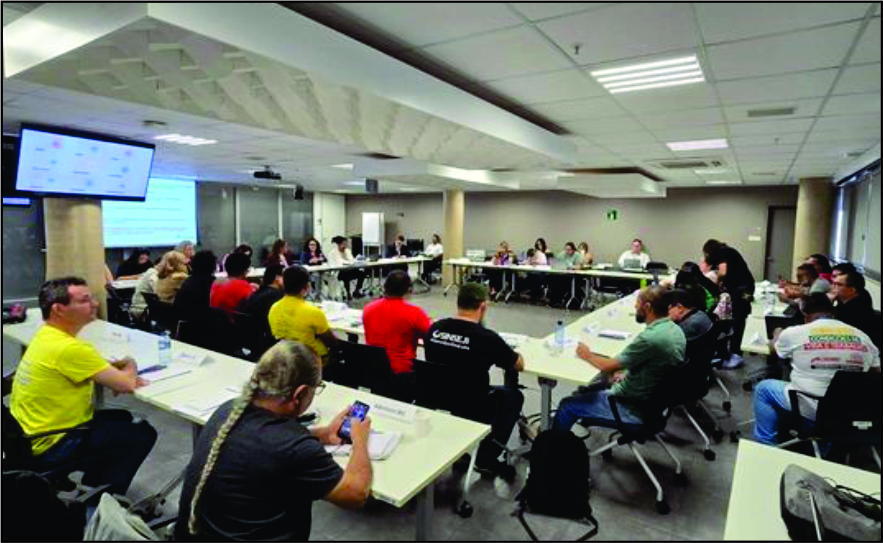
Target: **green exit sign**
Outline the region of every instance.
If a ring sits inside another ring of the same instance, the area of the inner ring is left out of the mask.
[[[606,211],[606,217],[608,221],[617,221],[619,217],[619,211],[616,209],[610,209]]]

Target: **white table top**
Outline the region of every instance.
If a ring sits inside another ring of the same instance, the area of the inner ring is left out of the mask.
[[[493,268],[498,269],[539,273],[569,275],[580,275],[590,277],[600,277],[630,279],[641,280],[652,280],[653,276],[651,273],[640,271],[631,272],[627,271],[608,269],[603,270],[599,269],[567,269],[555,268],[547,265],[543,266],[517,265],[496,265],[489,261],[485,262],[475,262],[465,258],[451,259],[443,261],[446,264],[467,267]],[[670,274],[660,274],[661,279],[666,277]]]
[[[724,536],[724,540],[790,540],[780,512],[780,481],[782,473],[789,464],[795,464],[825,477],[830,477],[839,484],[867,493],[880,492],[882,478],[877,474],[764,445],[743,439],[739,442]]]
[[[381,431],[401,431],[405,436],[391,457],[374,463],[374,480],[372,494],[377,498],[400,507],[447,469],[461,456],[476,446],[490,431],[491,427],[426,409],[430,430],[428,436],[417,439],[409,425],[381,415],[372,417],[372,427]],[[207,357],[203,364],[189,373],[153,383],[136,391],[134,397],[168,412],[172,412],[196,424],[204,424],[213,412],[196,412],[186,407],[186,402],[201,398],[215,397],[229,387],[239,388],[249,379],[255,364],[172,340],[173,357],[180,352]],[[133,356],[142,368],[158,362],[157,336],[99,320],[85,327],[79,337],[93,343],[105,358]],[[315,402],[324,424],[353,400],[360,399],[371,405],[379,400],[391,405],[398,402],[359,391],[330,384]],[[30,308],[26,323],[3,326],[3,337],[27,345],[42,323],[39,313]],[[347,457],[335,457],[341,465],[346,465]]]

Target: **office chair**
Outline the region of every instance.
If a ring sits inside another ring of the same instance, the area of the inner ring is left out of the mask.
[[[703,402],[715,377],[711,364],[711,360],[714,352],[716,338],[713,327],[706,334],[687,343],[685,359],[685,364],[677,370],[681,376],[672,392],[672,405],[679,409],[692,425],[704,442],[704,457],[711,462],[716,458],[715,452],[711,449],[708,437],[686,407],[698,404],[715,424],[713,435],[718,443],[722,439],[723,433],[720,427],[720,423]]]
[[[270,332],[268,326],[262,326],[254,315],[235,311],[231,311],[229,315],[232,320],[234,335],[234,347],[236,352],[242,354],[247,360],[257,362],[264,353],[275,341]]]
[[[334,361],[327,368],[328,379],[338,384],[352,388],[364,388],[375,394],[409,403],[414,399],[412,387],[407,386],[409,378],[408,374],[395,374],[392,370],[388,356],[384,348],[347,341],[338,341],[337,351],[334,356]]]
[[[172,304],[162,302],[155,293],[145,293],[142,294],[147,304],[148,318],[151,322],[155,323],[158,329],[170,332],[172,335],[176,331],[178,320],[176,311]],[[159,331],[154,328],[154,332]]]
[[[669,269],[668,265],[662,262],[654,261],[649,261],[646,266],[645,269],[653,275],[652,285],[659,285],[659,273],[667,273]]]
[[[686,481],[686,477],[682,470],[680,462],[662,439],[661,434],[665,429],[669,416],[679,400],[671,398],[669,391],[677,388],[678,380],[682,378],[681,371],[670,371],[659,385],[650,404],[658,406],[653,417],[645,420],[642,424],[623,423],[618,408],[619,402],[613,394],[609,395],[608,399],[615,421],[603,425],[594,420],[591,425],[615,429],[608,437],[609,444],[590,452],[590,456],[601,456],[605,459],[612,458],[612,449],[620,445],[627,445],[652,483],[656,491],[655,509],[660,514],[665,515],[670,512],[670,507],[665,498],[663,489],[638,449],[636,443],[642,444],[651,438],[656,440],[676,465],[675,482],[683,485]],[[585,421],[580,421],[581,426],[589,426]]]
[[[823,458],[817,442],[825,442],[849,451],[865,446],[870,446],[879,469],[882,463],[876,448],[881,446],[881,388],[883,388],[883,375],[878,372],[861,372],[837,371],[834,376],[824,396],[820,397],[792,389],[788,390],[791,407],[791,414],[789,418],[794,438],[778,445],[779,448],[786,448],[802,442],[811,441],[816,458]],[[817,400],[818,404],[815,421],[811,423],[801,415],[799,396]]]
[[[883,321],[881,321],[881,310],[873,310],[873,312],[868,334],[874,345],[879,349],[881,349],[881,336],[883,336]]]

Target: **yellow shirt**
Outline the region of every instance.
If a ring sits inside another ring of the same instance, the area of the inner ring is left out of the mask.
[[[53,326],[43,325],[38,331],[23,356],[14,378],[10,402],[11,412],[23,428],[26,434],[35,434],[53,430],[73,427],[89,421],[93,415],[92,396],[94,385],[91,378],[110,366],[93,346]],[[32,441],[34,454],[41,454],[63,438],[64,434],[56,434]]]
[[[306,302],[301,298],[287,295],[272,306],[269,313],[268,319],[272,334],[277,339],[287,339],[301,342],[310,347],[321,357],[325,357],[328,353],[327,346],[316,336],[326,332],[331,328],[322,310]]]

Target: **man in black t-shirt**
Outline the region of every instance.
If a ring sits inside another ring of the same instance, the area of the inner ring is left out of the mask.
[[[838,273],[833,279],[832,290],[836,296],[835,315],[838,320],[857,328],[872,337],[879,336],[880,332],[871,330],[874,323],[873,316],[873,305],[871,297],[866,290],[864,277],[853,268]]]
[[[488,307],[488,294],[485,286],[475,283],[466,283],[460,289],[457,302],[458,306],[457,316],[437,321],[429,329],[424,345],[426,358],[429,362],[456,366],[463,374],[463,388],[459,391],[461,402],[475,402],[477,411],[474,416],[476,421],[491,424],[491,434],[481,443],[476,461],[476,469],[510,480],[514,477],[514,469],[498,459],[518,420],[523,402],[523,396],[520,390],[512,386],[491,386],[488,371],[494,364],[506,371],[524,371],[523,358],[506,343],[497,333],[484,327],[482,323]]]
[[[726,369],[734,369],[740,367],[744,362],[741,346],[747,319],[751,312],[751,307],[755,285],[755,280],[741,254],[735,249],[714,239],[709,239],[703,247],[706,263],[713,268],[717,269],[719,283],[723,291],[729,293],[732,304],[733,332],[729,343],[730,358],[723,361],[722,367]]]
[[[272,306],[284,297],[283,266],[279,264],[270,264],[265,270],[261,285],[257,291],[241,301],[237,309],[239,311],[253,316],[256,323],[265,334],[270,335],[268,316]]]

